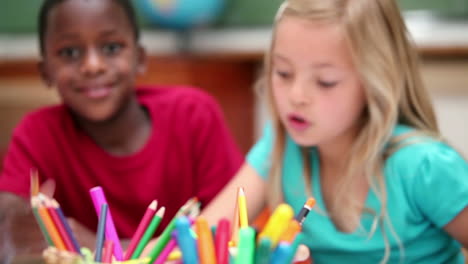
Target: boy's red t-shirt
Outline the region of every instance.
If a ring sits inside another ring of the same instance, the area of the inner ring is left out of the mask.
[[[243,157],[228,130],[219,107],[213,99],[198,89],[175,87],[142,87],[137,90],[137,96],[140,103],[148,109],[152,122],[152,133],[145,146],[137,153],[122,157],[113,156],[102,149],[86,134],[76,126],[67,108],[63,105],[44,108],[26,116],[16,129],[4,161],[4,168],[0,176],[0,191],[11,192],[24,197],[29,197],[30,173],[31,167],[39,170],[41,183],[47,178],[55,179],[57,185],[55,196],[67,217],[73,217],[92,230],[97,229],[97,218],[88,189],[97,186],[103,187],[116,228],[121,238],[128,238],[132,236],[146,209],[153,199],[158,200],[158,208],[165,205],[166,211],[158,233],[165,227],[181,206],[190,198],[196,196],[204,206],[216,195],[238,170],[243,161]]]

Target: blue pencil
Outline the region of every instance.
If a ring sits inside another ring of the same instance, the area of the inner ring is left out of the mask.
[[[68,222],[65,217],[63,212],[57,201],[54,199],[52,202],[53,206],[55,209],[64,226],[64,227],[70,238],[74,248],[78,254],[81,254],[80,249],[80,247],[70,227]]]
[[[292,249],[290,244],[281,242],[278,245],[274,251],[272,256],[271,259],[270,264],[289,264],[288,261],[289,256],[291,255]]]
[[[198,252],[196,242],[194,238],[191,233],[190,228],[191,224],[189,219],[185,216],[181,216],[176,219],[175,225],[177,233],[176,238],[179,247],[182,253],[183,264],[198,264],[199,262]]]
[[[98,225],[97,235],[96,242],[96,246],[95,261],[97,262],[101,262],[102,260],[102,251],[104,243],[105,237],[106,220],[107,216],[108,205],[104,202],[101,206],[100,215]]]

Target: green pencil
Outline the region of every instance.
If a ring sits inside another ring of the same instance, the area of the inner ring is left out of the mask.
[[[46,241],[49,246],[54,246],[54,245],[50,236],[47,231],[43,222],[38,212],[37,205],[38,202],[36,197],[32,197],[31,200],[31,204],[33,213],[39,226],[42,233],[46,240]]]
[[[137,246],[137,247],[131,257],[131,259],[138,259],[140,256],[142,252],[150,240],[153,236],[163,217],[165,212],[165,207],[161,207],[156,213],[152,219]]]

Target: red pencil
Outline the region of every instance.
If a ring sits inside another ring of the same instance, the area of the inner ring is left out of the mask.
[[[157,205],[157,201],[153,200],[151,204],[148,207],[135,233],[132,238],[124,257],[124,260],[128,260],[130,259],[138,244],[140,240],[148,226],[156,212]]]
[[[64,243],[67,250],[72,252],[79,253],[75,249],[71,239],[68,234],[62,221],[56,210],[56,208],[50,200],[46,201],[47,210],[49,213],[59,233],[61,238]]]
[[[112,263],[112,258],[114,245],[112,240],[106,240],[104,248],[104,253],[102,261],[102,263]]]

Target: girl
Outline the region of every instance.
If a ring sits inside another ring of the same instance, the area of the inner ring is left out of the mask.
[[[415,52],[407,38],[407,32],[396,2],[392,0],[286,0],[276,16],[271,46],[265,60],[265,71],[259,83],[264,89],[271,111],[271,122],[266,126],[263,136],[249,153],[246,163],[231,182],[203,213],[214,220],[233,211],[224,201],[235,196],[236,186],[244,186],[248,200],[249,215],[254,216],[267,204],[272,208],[284,200],[298,212],[309,195],[316,197],[317,205],[304,224],[303,229],[315,263],[345,263],[351,260],[361,263],[395,262],[420,263],[464,263],[460,244],[468,248],[468,196],[468,166],[466,161],[453,149],[441,140],[429,96],[422,83]]]

